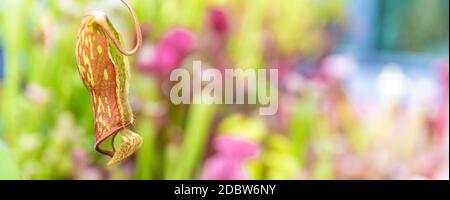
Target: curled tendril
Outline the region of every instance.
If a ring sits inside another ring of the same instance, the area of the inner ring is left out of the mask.
[[[91,12],[86,15],[95,18],[96,22],[101,26],[103,30],[108,36],[112,41],[121,54],[128,56],[134,55],[139,49],[141,47],[142,43],[142,35],[141,31],[136,14],[127,0],[121,0],[121,2],[123,2],[130,12],[133,18],[134,23],[135,27],[136,37],[136,42],[135,46],[132,50],[128,51],[123,48],[119,40],[114,32],[111,28],[111,26],[108,19],[104,14],[105,13],[97,11],[93,11]]]

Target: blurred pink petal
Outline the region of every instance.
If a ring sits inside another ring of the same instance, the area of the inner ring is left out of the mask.
[[[448,141],[449,116],[449,69],[448,58],[443,60],[439,60],[436,64],[437,64],[440,81],[441,98],[439,102],[439,108],[438,112],[432,122],[432,126],[435,130],[437,134],[437,137],[441,145],[445,145],[445,141],[449,142]]]
[[[186,29],[178,28],[177,28],[168,32],[163,38],[161,42],[160,47],[167,48],[171,48],[177,52],[179,57],[180,56],[185,56],[193,50],[196,45],[196,40],[195,36],[191,32]]]
[[[259,146],[255,143],[228,136],[220,136],[214,139],[213,145],[217,151],[217,154],[208,159],[205,164],[203,174],[203,179],[214,180],[240,180],[249,178],[245,171],[244,164],[246,160],[259,154]]]
[[[228,15],[222,9],[218,8],[211,8],[209,11],[208,21],[209,25],[215,33],[223,35],[228,33],[230,28],[230,23]]]
[[[144,45],[137,63],[138,68],[143,71],[147,71],[156,73],[161,74],[166,74],[179,66],[187,55],[192,52],[196,45],[196,39],[192,33],[185,29],[178,28],[172,30],[165,34],[163,38],[157,46],[153,48],[148,45]]]
[[[229,155],[231,157],[241,158],[243,159],[257,155],[259,151],[258,146],[254,143],[236,138],[224,136],[221,136],[214,141],[214,145],[219,152],[225,155]]]
[[[165,72],[169,72],[177,67],[181,62],[181,57],[174,48],[173,48],[169,46],[160,46],[160,47],[156,49],[153,61],[151,65],[157,68],[155,69],[163,73]]]

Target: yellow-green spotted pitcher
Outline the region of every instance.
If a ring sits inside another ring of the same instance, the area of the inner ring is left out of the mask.
[[[142,140],[140,136],[132,131],[128,128],[133,122],[133,114],[128,99],[129,77],[129,64],[126,56],[134,55],[140,47],[142,42],[141,31],[135,13],[127,0],[120,0],[127,6],[133,17],[137,36],[135,48],[129,51],[123,49],[121,37],[104,12],[98,11],[93,11],[84,16],[79,29],[76,47],[76,52],[78,68],[80,76],[84,84],[90,92],[91,100],[93,107],[96,142],[94,149],[113,158],[108,163],[108,165],[116,163],[126,158],[131,155],[140,147]],[[114,145],[117,134],[121,140],[117,150]]]

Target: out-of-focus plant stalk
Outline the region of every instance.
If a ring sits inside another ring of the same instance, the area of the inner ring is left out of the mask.
[[[23,0],[19,0],[15,1],[7,1],[2,3],[5,9],[2,18],[3,20],[1,24],[3,24],[2,28],[4,31],[4,38],[8,39],[3,40],[4,44],[5,64],[2,97],[0,98],[1,104],[1,111],[4,127],[4,136],[8,144],[10,142],[16,137],[12,136],[18,132],[16,129],[22,126],[23,122],[20,115],[20,111],[18,105],[20,102],[20,85],[21,81],[20,72],[20,54],[24,47],[25,27],[22,25],[26,24],[24,18],[24,14],[27,7]]]
[[[144,141],[141,146],[140,150],[138,152],[136,160],[136,173],[135,175],[137,179],[145,180],[152,179],[158,179],[159,172],[157,167],[162,165],[158,161],[161,159],[158,151],[156,142],[158,130],[155,120],[155,113],[148,113],[151,112],[158,112],[156,102],[158,102],[160,98],[159,93],[158,86],[156,82],[142,74],[136,73],[131,80],[133,86],[135,85],[131,93],[138,99],[140,104],[142,104],[140,112],[136,118],[136,131],[140,133]]]
[[[188,113],[185,131],[184,140],[179,154],[177,158],[175,169],[170,179],[181,179],[183,180],[192,178],[193,175],[200,162],[203,155],[211,125],[215,114],[216,109],[216,105],[212,104],[192,104],[190,108]]]
[[[311,135],[313,131],[314,124],[317,120],[317,113],[315,101],[316,99],[310,96],[306,96],[305,98],[301,99],[297,105],[295,105],[294,111],[292,119],[290,123],[291,124],[289,129],[290,135],[293,141],[294,150],[294,154],[296,155],[299,160],[301,167],[304,167],[306,162],[306,153],[310,140]]]
[[[151,32],[152,33],[148,35],[151,37],[155,34],[153,29],[156,27],[160,27],[158,26],[159,20],[159,9],[157,9],[161,7],[161,2],[158,0],[141,0],[137,2],[139,2],[139,6],[134,6],[136,14],[140,20],[141,21],[141,25],[146,24],[150,24],[151,28],[152,28]]]
[[[143,180],[153,179],[154,175],[153,176],[155,156],[155,152],[156,128],[151,118],[144,117],[141,119],[136,131],[138,131],[145,142],[142,145],[137,155],[136,166],[137,164],[137,173],[136,178]]]
[[[267,8],[269,2],[265,0],[252,0],[251,3],[245,4],[243,12],[242,21],[243,25],[237,35],[237,36],[231,38],[231,42],[229,50],[233,50],[229,52],[234,63],[237,68],[257,68],[263,66],[262,55],[262,51],[263,47],[262,44],[264,37],[263,33],[260,29],[263,27],[264,17],[264,12]]]

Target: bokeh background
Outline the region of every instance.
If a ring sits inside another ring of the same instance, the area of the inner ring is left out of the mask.
[[[144,143],[136,155],[118,165],[110,167],[105,166],[108,158],[94,151],[93,114],[89,94],[79,77],[75,57],[75,45],[77,30],[82,17],[88,11],[96,9],[106,12],[118,30],[124,36],[126,47],[134,45],[135,36],[130,15],[119,0],[0,0],[0,179],[449,179],[449,81],[448,76],[449,0],[284,0],[280,1],[260,0],[233,1],[215,0],[130,0],[136,11],[144,34],[144,45],[138,55],[130,57],[131,67],[131,82],[130,99],[136,119],[133,129],[144,137]],[[168,95],[170,83],[167,75],[172,69],[191,66],[193,60],[200,60],[205,64],[219,69],[237,67],[270,67],[279,69],[279,110],[275,116],[259,116],[257,106],[245,105],[186,105],[176,106],[170,103]]]

